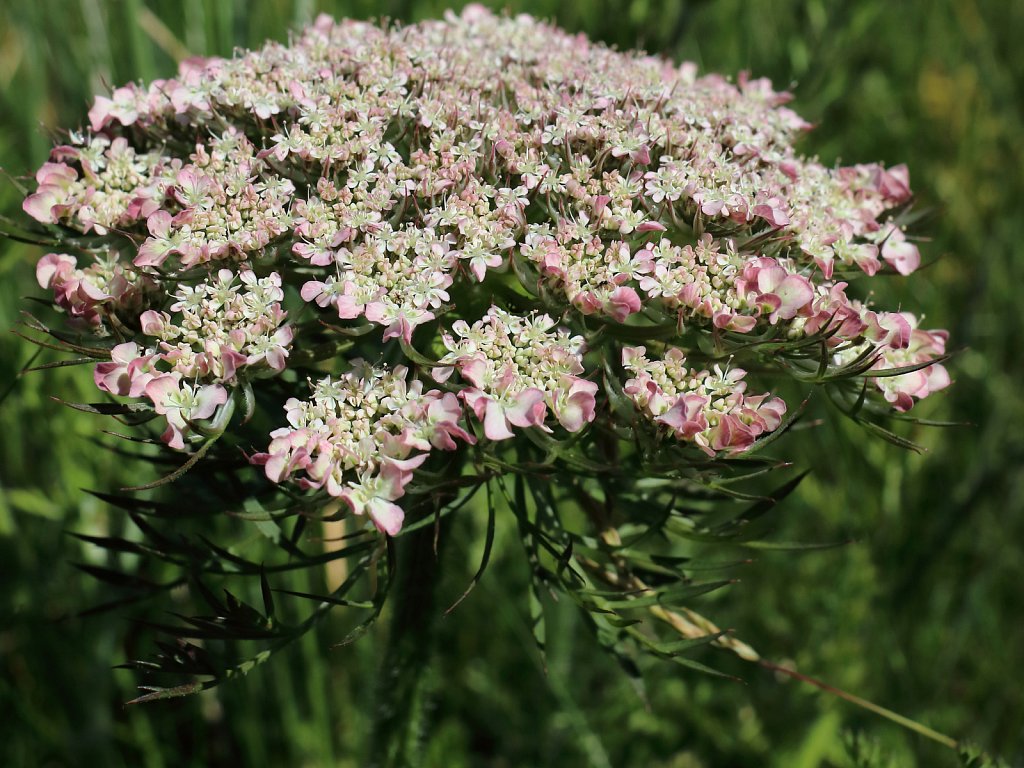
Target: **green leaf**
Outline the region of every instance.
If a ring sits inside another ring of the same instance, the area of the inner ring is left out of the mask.
[[[487,496],[488,518],[484,547],[479,567],[464,592],[445,612],[445,616],[451,614],[468,596],[480,580],[488,565],[495,534],[496,508],[491,489],[491,482],[487,481]]]
[[[151,692],[126,702],[129,705],[139,704],[155,701],[181,697],[192,695],[205,690],[207,686],[199,682],[168,688],[145,686],[140,686],[140,690],[147,690]]]
[[[659,605],[669,607],[680,604],[687,599],[714,591],[728,585],[735,583],[735,580],[720,580],[718,581],[679,585],[672,587],[654,589],[650,592],[645,591],[642,595],[638,596],[634,593],[626,593],[618,591],[580,590],[581,594],[603,598],[612,609],[623,608],[629,609]]]
[[[856,420],[859,425],[867,431],[872,434],[880,437],[886,441],[895,445],[915,452],[921,454],[927,452],[927,449],[908,439],[904,438],[874,422],[858,418]]]
[[[264,614],[268,621],[273,621],[275,617],[275,609],[272,591],[266,576],[265,571],[261,568],[260,575],[260,580],[261,592],[264,605]]]
[[[375,603],[372,601],[349,600],[331,595],[325,595],[282,589],[276,589],[275,592],[305,599],[328,605],[353,608],[367,609],[371,609],[375,607]]]

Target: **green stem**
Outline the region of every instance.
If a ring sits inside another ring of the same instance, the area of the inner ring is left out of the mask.
[[[389,600],[392,615],[387,651],[378,677],[375,714],[370,740],[371,751],[367,764],[373,768],[413,768],[419,762],[428,666],[433,652],[434,629],[439,613],[436,598],[439,554],[445,535],[435,542],[435,528],[427,525],[393,541],[396,560],[396,570]]]
[[[891,721],[905,728],[951,749],[957,750],[960,745],[957,740],[898,713],[855,695],[811,677],[790,669],[765,660],[758,660],[758,664],[766,669],[789,676],[795,679],[809,684],[849,702],[861,708]]]

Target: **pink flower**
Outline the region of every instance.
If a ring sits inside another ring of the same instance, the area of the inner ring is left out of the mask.
[[[834,332],[835,343],[845,339],[853,339],[862,334],[868,325],[863,318],[863,308],[855,307],[845,293],[847,283],[839,281],[824,291],[822,287],[812,304],[804,329],[806,333],[810,335],[826,329]]]
[[[495,269],[501,267],[504,260],[500,253],[494,251],[476,252],[469,258],[470,266],[470,270],[478,282],[483,282],[488,269]]]
[[[920,264],[920,254],[918,248],[912,243],[906,241],[898,242],[887,241],[883,246],[881,252],[883,259],[897,270],[901,275],[908,275],[917,269]]]
[[[754,207],[752,211],[753,215],[763,218],[774,227],[779,228],[786,226],[790,223],[790,218],[785,206],[785,202],[779,197],[771,197]]]
[[[780,426],[787,411],[786,403],[781,398],[763,395],[745,397],[745,406],[755,409],[757,416],[763,423],[763,432],[772,432]]]
[[[51,253],[42,257],[36,265],[36,275],[37,281],[42,288],[56,290],[67,281],[74,271],[78,261],[72,255]]]
[[[457,446],[452,437],[465,441],[471,445],[476,443],[475,438],[459,426],[458,422],[464,413],[455,394],[448,392],[432,400],[426,409],[424,430],[431,445],[442,450],[455,450]]]
[[[525,243],[521,248],[523,255],[537,263],[545,274],[559,278],[565,278],[564,265],[564,253],[555,238],[548,236],[540,236],[528,234]]]
[[[303,284],[300,294],[303,300],[309,302],[314,302],[321,307],[325,307],[332,303],[335,294],[331,289],[333,283],[317,281],[309,281]]]
[[[115,120],[126,126],[133,124],[138,118],[138,95],[137,88],[133,85],[115,89],[111,98],[97,96],[94,105],[89,112],[89,118],[91,127],[94,132],[99,132],[109,123]]]
[[[757,322],[757,318],[749,315],[741,315],[726,309],[722,309],[714,313],[712,317],[713,325],[718,328],[735,331],[741,333],[748,333],[756,327]]]
[[[387,459],[383,462],[379,474],[373,477],[361,478],[359,483],[349,483],[336,495],[347,503],[353,512],[359,515],[368,514],[377,529],[391,536],[395,536],[400,532],[404,518],[404,510],[393,502],[404,495],[404,486],[411,480],[411,470],[426,460],[426,454],[412,460],[396,461]]]
[[[434,319],[434,314],[424,309],[391,306],[381,301],[375,301],[366,305],[364,314],[367,320],[382,325],[386,325],[383,337],[385,341],[391,338],[402,338],[407,344],[411,344],[412,332],[417,326]]]
[[[191,422],[210,418],[219,406],[227,402],[228,392],[218,384],[192,387],[189,383],[182,381],[180,374],[164,374],[149,381],[145,388],[145,394],[153,402],[156,412],[166,417],[168,426],[161,439],[171,447],[179,450],[184,448],[184,438],[191,433]]]
[[[642,305],[639,297],[632,287],[620,286],[613,291],[605,302],[603,308],[605,312],[618,322],[624,322],[629,315],[640,311]]]
[[[63,163],[48,163],[43,164],[35,176],[39,186],[35,193],[27,197],[23,202],[22,207],[25,212],[41,223],[56,223],[67,200],[70,186],[78,177],[78,172]]]
[[[164,210],[158,210],[148,217],[147,224],[151,237],[144,242],[134,260],[135,266],[160,266],[169,255],[178,251],[179,243],[171,233],[171,227],[173,218],[170,213]]]
[[[284,371],[289,353],[288,348],[294,337],[294,331],[291,326],[286,325],[281,327],[263,343],[257,347],[250,346],[250,353],[245,361],[245,365],[250,366],[255,365],[264,360],[272,370],[279,372]]]
[[[473,411],[477,418],[483,421],[485,434],[489,440],[496,441],[504,440],[515,436],[510,427],[542,426],[547,410],[544,393],[538,388],[528,388],[507,399],[499,400],[477,389],[466,389],[459,394]]]
[[[780,320],[791,320],[807,307],[814,298],[814,291],[810,282],[806,277],[789,273],[772,259],[760,258],[752,261],[744,268],[743,277],[746,290],[752,295],[749,300],[764,312],[768,312],[769,323],[775,324]]]
[[[913,328],[912,324],[913,318],[905,313],[883,312],[877,313],[869,311],[865,313],[867,337],[881,346],[886,346],[901,350],[909,345]]]
[[[111,363],[98,363],[94,371],[94,380],[98,388],[111,394],[122,396],[141,397],[145,392],[146,388],[155,376],[149,369],[155,355],[143,355],[135,341],[116,345],[111,351]]]
[[[935,364],[926,368],[897,376],[881,377],[877,379],[878,386],[882,391],[886,400],[891,403],[896,410],[902,412],[908,411],[913,407],[914,399],[923,399],[932,393],[948,386],[951,382],[948,372],[942,364]]]
[[[363,315],[368,306],[358,294],[358,290],[354,282],[348,281],[341,283],[339,291],[339,282],[330,276],[326,282],[314,281],[309,281],[304,284],[301,290],[301,297],[308,302],[314,302],[321,307],[326,307],[333,304],[340,319],[353,319]]]
[[[919,267],[921,258],[918,248],[912,243],[907,241],[904,232],[896,227],[892,227],[888,232],[881,248],[881,257],[902,275],[909,275]]]
[[[561,383],[562,389],[553,396],[552,409],[561,426],[571,433],[578,432],[584,424],[592,422],[595,417],[595,397],[598,387],[596,383],[583,379],[571,377],[564,377]]]
[[[312,264],[316,266],[326,266],[331,264],[334,260],[334,252],[329,248],[321,244],[302,242],[296,242],[292,248],[292,252],[301,258],[308,260]]]
[[[909,180],[909,170],[905,164],[900,164],[887,170],[881,165],[875,166],[874,182],[877,189],[887,201],[894,205],[898,205],[910,199],[911,195]]]
[[[667,231],[667,227],[659,222],[655,221],[646,221],[638,226],[636,229],[636,233],[659,232]]]
[[[714,452],[725,451],[731,454],[738,454],[747,448],[754,442],[755,433],[751,426],[744,423],[735,413],[729,413],[722,416],[716,426],[711,428],[708,434],[696,442],[711,456]]]
[[[690,393],[679,397],[668,411],[656,417],[655,421],[662,423],[672,428],[678,437],[689,439],[704,431],[709,427],[704,411],[709,403],[708,397]]]
[[[281,483],[296,471],[300,471],[311,465],[311,454],[315,451],[318,440],[314,434],[308,429],[293,430],[286,427],[271,433],[271,442],[267,452],[254,454],[250,459],[251,463],[263,466],[268,479],[276,483]]]
[[[204,351],[196,356],[196,373],[201,376],[206,377],[212,376],[225,383],[235,382],[238,370],[247,365],[247,356],[242,354],[227,344],[220,343],[212,339],[207,339],[203,347]]]
[[[165,312],[158,312],[154,310],[147,310],[140,315],[140,326],[143,334],[160,338],[163,338],[167,330],[170,326],[170,316]]]
[[[177,201],[186,207],[197,205],[207,200],[215,188],[214,182],[204,174],[200,173],[193,167],[186,167],[178,172],[175,185],[171,190],[172,194]]]
[[[897,411],[907,411],[912,407],[915,399],[921,399],[948,386],[951,382],[948,372],[942,364],[934,363],[927,367],[896,376],[876,377],[875,381],[885,398]],[[906,349],[892,348],[884,349],[875,369],[883,370],[926,363],[945,353],[948,332],[941,330],[926,331],[915,327],[918,319],[908,313],[899,314],[912,328]]]

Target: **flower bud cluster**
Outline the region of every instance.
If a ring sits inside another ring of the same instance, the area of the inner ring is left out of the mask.
[[[201,384],[195,381],[190,383],[176,370],[168,370],[161,355],[153,348],[141,348],[136,342],[125,342],[114,347],[111,352],[111,361],[97,364],[94,371],[94,380],[98,388],[113,395],[148,398],[155,412],[165,418],[167,425],[161,439],[174,449],[184,449],[188,438],[193,432],[197,421],[210,420],[215,414],[219,406],[225,405],[229,398],[227,390],[218,383]]]
[[[582,361],[584,346],[582,336],[573,336],[547,315],[517,316],[493,305],[484,318],[471,326],[464,321],[457,321],[452,328],[455,336],[445,333],[442,340],[449,352],[439,360],[440,367],[434,369],[434,379],[444,382],[455,371],[472,386],[461,389],[459,396],[483,423],[486,437],[496,441],[514,437],[513,429],[534,426],[550,431],[545,423],[549,410],[561,426],[570,432],[577,432],[594,419],[596,384],[581,377],[584,372]]]
[[[646,357],[646,348],[641,346],[623,348],[622,365],[633,376],[625,383],[624,392],[645,414],[659,424],[667,426],[677,438],[692,442],[711,457],[720,451],[735,455],[749,448],[758,437],[779,427],[786,412],[786,404],[779,398],[766,394],[746,395],[745,370],[737,368],[723,370],[717,364],[712,370],[687,368],[684,351],[674,347],[668,348],[662,360],[651,360]]]
[[[450,298],[447,292],[453,281],[451,273],[456,262],[447,241],[437,238],[433,230],[411,227],[395,232],[385,223],[376,235],[367,237],[350,249],[344,247],[319,260],[321,265],[328,257],[336,272],[324,279],[305,282],[301,291],[302,298],[323,307],[332,306],[340,319],[354,319],[362,316],[371,322],[385,326],[383,340],[398,337],[409,343],[415,327],[435,318],[434,311]]]
[[[572,305],[585,315],[601,313],[623,323],[629,315],[640,311],[642,304],[636,290],[628,284],[638,278],[640,266],[634,259],[629,243],[622,241],[607,243],[594,234],[585,240],[576,240],[569,227],[562,227],[563,238],[542,234],[542,227],[536,227],[527,237],[522,250],[522,254],[537,264],[542,274],[561,291]]]
[[[677,312],[684,322],[703,319],[712,321],[714,327],[742,332],[752,330],[757,319],[749,312],[745,294],[736,287],[737,280],[743,269],[745,262],[727,242],[725,252],[721,252],[722,244],[705,234],[695,245],[678,246],[663,238],[658,243],[650,242],[637,255],[640,289],[650,301],[659,301],[666,310]]]
[[[846,294],[846,282],[838,282],[829,287],[817,286],[814,297],[791,322],[790,333],[795,336],[824,332],[829,333],[826,343],[834,352],[833,363],[840,368],[868,353],[875,356],[874,370],[889,370],[910,366],[923,366],[920,370],[896,376],[878,376],[871,379],[874,386],[897,411],[908,411],[916,400],[949,386],[950,380],[948,372],[937,360],[945,355],[948,333],[943,330],[926,331],[918,328],[919,319],[913,313],[877,311],[865,303],[850,299]]]
[[[904,412],[912,408],[915,399],[921,399],[936,391],[943,389],[951,384],[949,374],[943,365],[930,362],[946,353],[947,331],[928,331],[917,328],[918,319],[910,313],[889,313],[893,329],[890,334],[903,336],[900,345],[893,342],[874,347],[878,352],[878,357],[871,370],[882,372],[917,366],[925,366],[905,373],[875,376],[872,380],[888,402],[898,411]],[[872,348],[869,342],[842,350],[836,354],[836,364],[841,364],[857,357]]]
[[[273,431],[268,452],[255,455],[252,462],[263,465],[268,479],[279,483],[294,475],[302,487],[325,489],[330,495],[341,499],[357,514],[367,514],[379,529],[393,535],[400,529],[405,514],[395,501],[403,496],[413,470],[424,462],[431,449],[455,450],[455,438],[470,443],[476,442],[458,423],[463,411],[455,395],[434,390],[424,391],[422,380],[408,381],[408,370],[402,365],[391,370],[374,367],[357,358],[350,371],[337,378],[326,377],[314,384],[312,400],[289,399],[285,407],[289,426]]]

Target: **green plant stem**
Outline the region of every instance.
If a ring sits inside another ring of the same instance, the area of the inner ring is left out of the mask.
[[[796,671],[762,659],[756,663],[769,670],[786,675],[802,682],[809,684],[849,702],[865,710],[880,716],[909,730],[954,750],[961,746],[957,740],[898,713],[812,677],[803,674]]]
[[[436,600],[439,554],[446,538],[442,528],[436,540],[434,527],[428,525],[395,540],[396,570],[389,600],[392,613],[388,645],[377,683],[375,715],[370,740],[370,754],[367,764],[375,768],[411,768],[417,764],[422,731],[428,667],[433,652],[434,628],[440,612]]]

